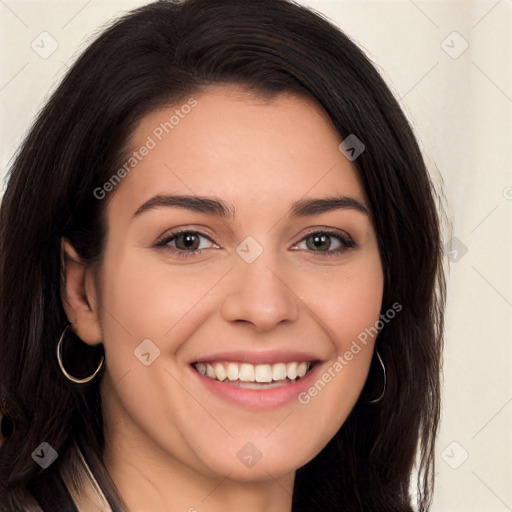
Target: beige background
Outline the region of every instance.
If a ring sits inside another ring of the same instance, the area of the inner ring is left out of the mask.
[[[437,482],[433,512],[502,512],[512,509],[512,320],[512,170],[512,0],[468,1],[376,1],[312,0],[306,3],[327,15],[361,45],[383,73],[412,122],[436,183],[443,181],[451,230],[445,232],[446,262],[450,264],[445,360],[443,421],[438,443]],[[40,1],[0,0],[0,110],[1,147],[0,170],[2,180],[14,153],[37,112],[75,56],[96,31],[114,15],[146,2],[132,0],[106,1],[94,0]]]

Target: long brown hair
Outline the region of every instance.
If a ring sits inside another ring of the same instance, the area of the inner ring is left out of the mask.
[[[290,91],[311,96],[326,110],[342,138],[355,133],[367,148],[354,162],[373,215],[385,277],[382,313],[400,303],[401,313],[384,326],[376,342],[387,371],[387,389],[380,403],[367,406],[362,398],[333,439],[311,462],[297,471],[293,497],[293,512],[324,510],[399,512],[412,511],[411,476],[417,452],[419,456],[417,488],[420,511],[428,511],[433,493],[434,447],[440,412],[440,371],[445,293],[440,230],[434,190],[412,130],[398,104],[370,61],[350,39],[322,16],[287,0],[172,0],[152,3],[128,14],[111,25],[83,52],[39,115],[12,165],[0,212],[0,374],[2,405],[15,422],[15,436],[0,449],[0,496],[8,510],[14,510],[15,495],[39,474],[30,454],[44,440],[59,451],[59,460],[46,471],[55,471],[74,438],[81,437],[100,458],[104,443],[98,378],[87,386],[74,385],[64,378],[56,364],[56,343],[67,320],[61,304],[62,267],[60,258],[61,238],[67,237],[82,257],[92,262],[100,257],[105,239],[104,212],[109,199],[98,200],[94,193],[122,164],[129,138],[138,120],[156,108],[175,103],[210,84],[237,83],[268,96]],[[363,393],[372,385],[373,369]]]

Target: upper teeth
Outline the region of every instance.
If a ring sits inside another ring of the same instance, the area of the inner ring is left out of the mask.
[[[204,375],[213,379],[221,381],[227,380],[234,381],[268,383],[283,380],[287,378],[293,380],[304,376],[310,368],[311,364],[308,362],[298,362],[267,364],[259,364],[255,365],[248,363],[224,362],[218,362],[216,363],[197,363],[194,365],[197,370]]]

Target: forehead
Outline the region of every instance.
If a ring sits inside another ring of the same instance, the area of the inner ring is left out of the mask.
[[[322,107],[310,98],[289,94],[277,95],[270,99],[259,96],[240,88],[218,86],[200,93],[194,94],[171,106],[151,112],[142,119],[132,136],[126,160],[123,164],[125,171],[109,207],[112,215],[133,214],[142,203],[157,194],[191,194],[220,197],[234,205],[237,212],[249,211],[271,212],[303,197],[313,196],[346,195],[364,202],[364,195],[353,164],[337,149],[342,140]]]

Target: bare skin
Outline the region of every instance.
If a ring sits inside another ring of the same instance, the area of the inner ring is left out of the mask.
[[[371,217],[353,204],[369,208],[352,163],[339,151],[340,137],[321,108],[310,99],[286,94],[267,100],[234,86],[218,87],[193,95],[198,104],[158,141],[153,132],[179,105],[156,111],[142,119],[131,139],[132,151],[143,146],[151,136],[157,143],[116,188],[107,206],[108,234],[102,260],[96,268],[82,263],[68,242],[62,245],[66,255],[66,312],[78,335],[88,344],[104,343],[107,364],[102,384],[106,445],[103,461],[131,511],[266,512],[290,511],[295,471],[316,456],[343,424],[357,400],[367,376],[374,346],[373,338],[305,404],[296,397],[274,406],[237,403],[212,390],[191,364],[227,351],[277,359],[291,353],[317,360],[314,373],[319,380],[349,348],[360,332],[378,322],[383,290],[383,273]],[[141,205],[157,195],[183,195],[221,200],[235,210],[226,217],[176,206],[154,206],[134,215]],[[343,196],[354,200],[349,206],[293,217],[289,211],[294,202]],[[147,367],[133,353],[146,338],[161,351]],[[252,458],[262,457],[254,464],[247,463],[243,446]],[[243,257],[261,251],[251,263]],[[172,236],[177,228],[189,234]]]

